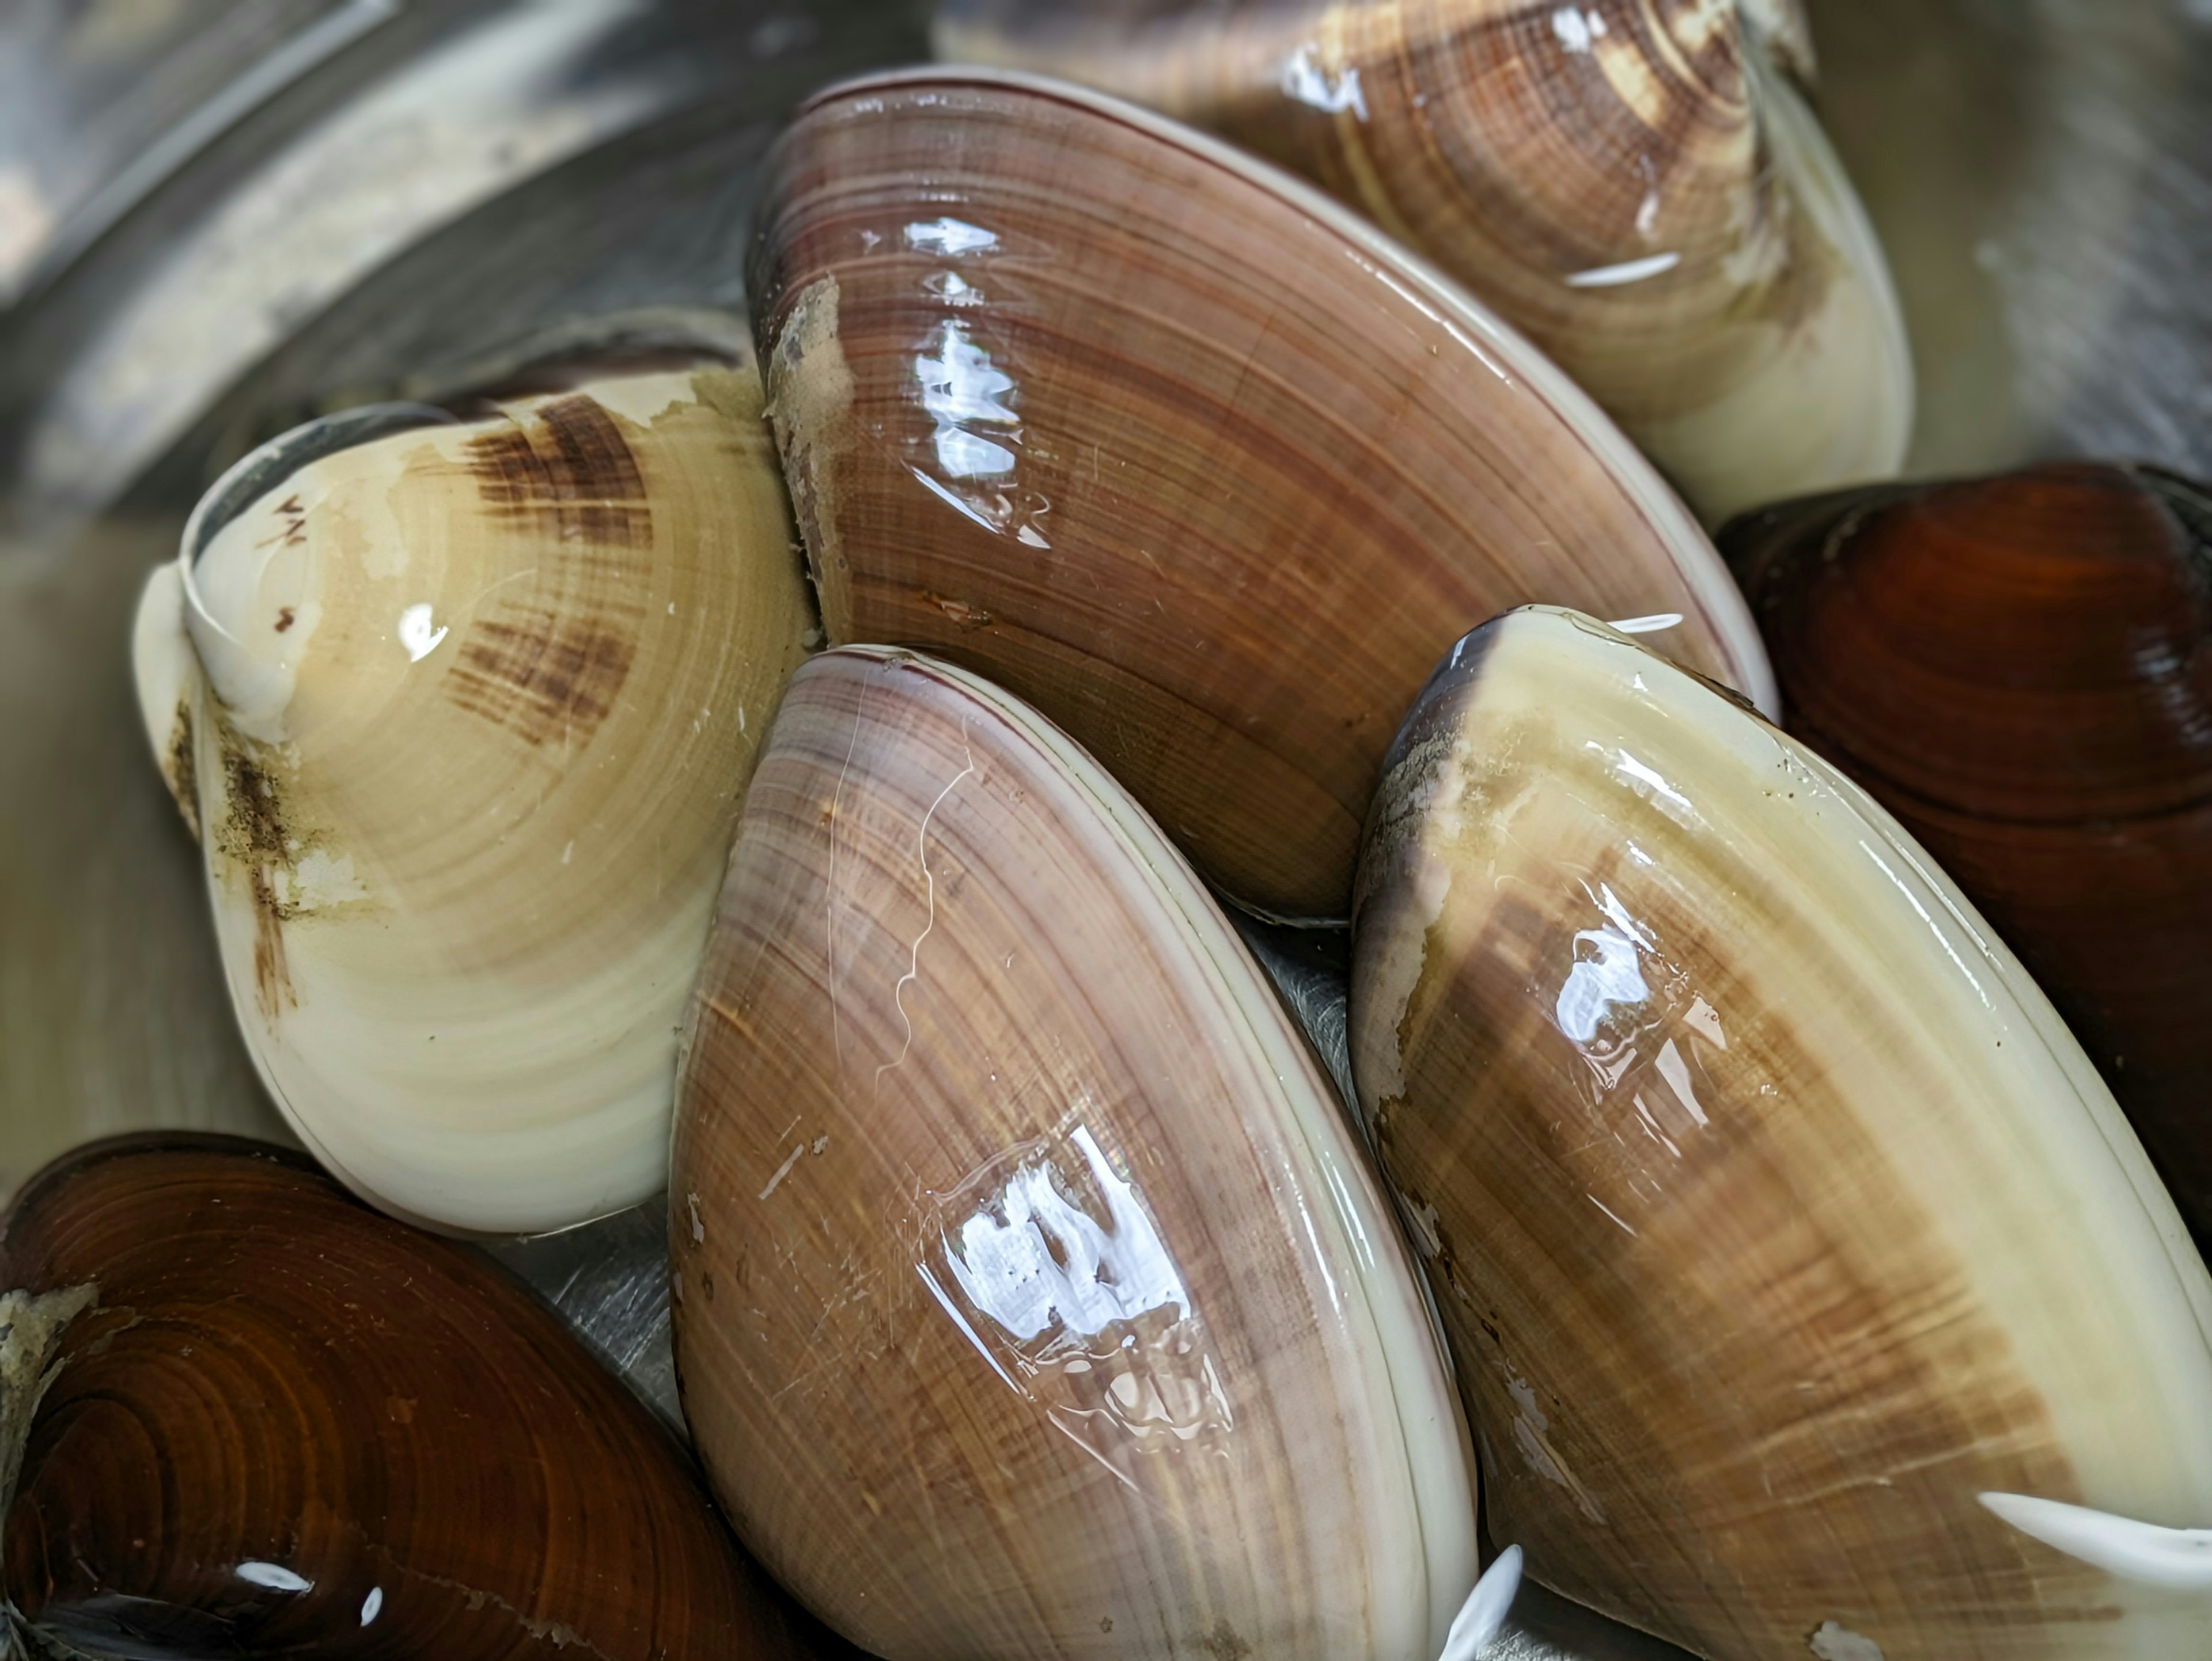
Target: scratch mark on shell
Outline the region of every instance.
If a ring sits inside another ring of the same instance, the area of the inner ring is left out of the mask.
[[[977,771],[963,717],[961,723],[963,751],[967,757],[964,768],[945,784],[922,818],[916,837],[917,860],[925,879],[928,910],[924,928],[911,944],[909,969],[893,986],[894,1003],[905,1025],[905,1037],[897,1058],[876,1068],[872,1088],[878,1092],[883,1074],[902,1065],[911,1050],[914,1034],[912,1018],[903,1007],[903,989],[918,979],[920,946],[934,928],[934,878],[927,863],[926,838],[935,813],[961,781]]]
[[[806,1147],[803,1143],[793,1150],[774,1173],[757,1196],[762,1202],[769,1198],[805,1153]]]

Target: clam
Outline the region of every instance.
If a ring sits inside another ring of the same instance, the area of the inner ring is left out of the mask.
[[[1397,739],[1373,817],[1356,910],[1350,1032],[1361,1107],[1430,1272],[1482,1452],[1488,1525],[1524,1546],[1534,1578],[1716,1661],[1814,1654],[1826,1661],[2185,1657],[2212,1648],[2212,1605],[2103,1567],[2013,1524],[2039,1504],[2179,1529],[2212,1518],[2212,1282],[2110,1094],[2021,966],[1894,820],[1814,752],[1611,630],[1566,611],[1531,607],[1470,634],[1439,667]]]
[[[1790,730],[1875,795],[1928,849],[2027,965],[2100,1068],[2200,1240],[2212,1238],[2212,1115],[2208,1115],[2202,1052],[2212,1024],[2212,986],[2198,966],[2212,924],[2212,501],[2197,486],[2148,470],[2076,464],[2040,466],[2004,476],[1834,496],[1747,517],[1727,538],[1780,668]]]
[[[494,1233],[555,1229],[638,1202],[662,1185],[678,1030],[750,762],[813,622],[750,368],[700,362],[514,396],[466,423],[426,406],[376,406],[299,429],[245,459],[200,506],[177,563],[156,573],[143,599],[135,648],[141,701],[157,755],[202,843],[232,1000],[264,1080],[301,1138],[350,1187],[396,1214],[445,1229]]]
[[[1321,193],[1207,137],[1092,92],[992,71],[915,70],[846,85],[804,106],[769,164],[750,285],[775,426],[831,640],[918,644],[1003,683],[1091,751],[1226,892],[1266,913],[1304,919],[1344,916],[1361,821],[1389,734],[1436,656],[1464,629],[1530,599],[1570,603],[1640,630],[1687,666],[1766,701],[1771,681],[1741,599],[1694,522],[1648,465],[1556,368],[1460,291]]]
[[[1473,1476],[1465,1432],[1407,1252],[1340,1104],[1230,924],[1158,827],[1085,751],[1020,701],[951,665],[883,648],[822,654],[795,675],[746,800],[697,992],[679,1087],[671,1197],[676,1364],[696,1447],[739,1535],[818,1615],[885,1658],[1254,1656],[1433,1661],[1476,1579]]]
[[[1588,0],[1558,7],[1481,0],[1394,5],[1352,0],[1097,7],[1060,0],[945,0],[935,28],[939,54],[1068,75],[1224,134],[1313,178],[1464,283],[1571,374],[1672,478],[1709,523],[1778,497],[1896,473],[1910,439],[1914,379],[1904,326],[1880,246],[1819,124],[1775,61],[1808,71],[1811,40],[1796,0]]]
[[[0,1229],[0,1485],[8,1501],[0,1567],[14,1654],[157,1661],[161,1657],[443,1657],[495,1661],[572,1653],[623,1661],[847,1655],[737,1551],[675,1445],[649,1415],[521,1286],[465,1249],[414,1232],[357,1204],[299,1155],[231,1138],[152,1135],[115,1139],[66,1155],[24,1188]]]

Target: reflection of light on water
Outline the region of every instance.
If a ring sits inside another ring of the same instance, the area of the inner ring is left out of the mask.
[[[1286,97],[1328,113],[1350,112],[1363,122],[1369,118],[1357,67],[1347,67],[1334,78],[1320,63],[1316,46],[1311,43],[1301,46],[1285,61],[1278,82]]]
[[[995,534],[1011,533],[1030,547],[1049,548],[1039,522],[1050,509],[1050,502],[1036,492],[1012,489],[1023,429],[1012,404],[1018,384],[973,338],[965,321],[947,318],[913,362],[919,401],[933,423],[931,441],[937,465],[948,481],[984,481],[987,488],[958,488],[909,465],[909,470],[926,488],[969,520]],[[963,283],[945,295],[951,304],[969,304],[975,292]]]
[[[1620,1148],[1647,1159],[1651,1149],[1680,1160],[1694,1134],[1711,1129],[1717,1094],[1706,1062],[1730,1048],[1719,1013],[1666,955],[1652,930],[1632,916],[1608,883],[1583,891],[1600,914],[1593,926],[1574,933],[1566,974],[1553,1002],[1553,1024],[1583,1064],[1588,1102]],[[1591,1202],[1632,1235],[1637,1230],[1617,1208],[1591,1193]],[[1628,1186],[1639,1194],[1645,1184],[1632,1174]],[[1645,866],[1652,861],[1632,845],[1630,851]]]
[[[908,246],[920,251],[948,255],[957,255],[990,249],[997,245],[997,235],[986,229],[947,216],[933,222],[914,222],[904,226],[904,238]]]
[[[1057,1191],[1050,1168],[1042,1164],[1019,1168],[995,1199],[1005,1222],[981,1210],[963,1223],[949,1267],[969,1299],[1020,1342],[1042,1335],[1056,1321],[1074,1333],[1091,1334],[1155,1308],[1189,1309],[1190,1299],[1166,1248],[1130,1185],[1115,1175],[1087,1128],[1078,1127],[1070,1141],[1081,1152],[1109,1210],[1105,1226]]]
[[[1595,9],[1584,11],[1573,4],[1556,9],[1552,17],[1553,33],[1567,52],[1587,54],[1592,51],[1594,40],[1606,36],[1607,30],[1603,16]]]
[[[448,634],[448,626],[433,626],[433,606],[428,603],[422,603],[409,606],[403,611],[397,626],[398,639],[409,654],[410,662],[419,661],[436,648]]]
[[[1580,1044],[1595,1039],[1605,1014],[1612,1006],[1640,1004],[1650,994],[1640,969],[1637,942],[1614,925],[1575,934],[1576,961],[1555,1001],[1555,1019],[1561,1031]],[[1595,955],[1582,955],[1585,946]]]
[[[953,306],[975,306],[983,303],[985,295],[956,271],[935,272],[923,280],[924,291]]]
[[[1668,252],[1622,263],[1586,270],[1568,275],[1564,280],[1568,286],[1581,289],[1606,288],[1626,285],[1663,274],[1680,264],[1681,256],[1679,252]]]
[[[918,355],[914,364],[921,404],[935,423],[934,441],[939,467],[952,479],[990,478],[1010,473],[1017,464],[1013,450],[967,429],[971,423],[1003,429],[1014,441],[1018,441],[1019,419],[1003,400],[1016,388],[1014,380],[994,366],[988,353],[973,343],[963,324],[947,319],[934,352]]]
[[[1054,1423],[1110,1465],[1127,1445],[1170,1446],[1231,1428],[1231,1410],[1204,1326],[1166,1242],[1133,1184],[1118,1174],[1091,1131],[1079,1124],[1060,1149],[1034,1144],[1020,1151],[1012,1173],[991,1184],[944,1233],[938,1263],[916,1265],[925,1284],[1004,1383],[1045,1408]]]

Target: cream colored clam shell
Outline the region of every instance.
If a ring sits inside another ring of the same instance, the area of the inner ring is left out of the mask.
[[[1159,829],[1085,751],[1012,695],[953,666],[881,648],[842,648],[796,676],[746,801],[700,984],[680,1091],[671,1196],[677,1358],[695,1445],[735,1525],[770,1569],[844,1634],[889,1661],[1267,1656],[1276,1661],[1434,1661],[1475,1579],[1474,1477],[1462,1423],[1404,1244],[1345,1113],[1236,932]]]
[[[1355,1078],[1390,1180],[1414,1216],[1484,1451],[1490,1527],[1527,1547],[1536,1579],[1721,1661],[1831,1652],[1894,1661],[2165,1658],[2212,1653],[2212,1603],[2113,1576],[2012,1529],[1981,1497],[2015,1494],[2178,1528],[2212,1515],[2212,1283],[2124,1120],[2047,1002],[1949,882],[1873,801],[1795,741],[1613,632],[1575,615],[1531,607],[1469,636],[1418,702],[1382,782],[1361,879],[1351,1019]]]
[[[223,959],[239,1018],[270,1090],[307,1145],[356,1191],[397,1214],[445,1229],[494,1233],[551,1230],[638,1202],[663,1183],[678,1030],[744,783],[811,620],[751,373],[714,368],[611,380],[503,405],[487,420],[397,434],[309,463],[219,529],[197,562],[155,574],[134,641],[141,701],[157,754],[202,837]]]

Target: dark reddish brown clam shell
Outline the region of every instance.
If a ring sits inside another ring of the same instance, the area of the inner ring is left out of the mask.
[[[2212,1238],[2212,1130],[2200,1055],[2212,1027],[2212,982],[2197,965],[2212,927],[2212,502],[2197,485],[2147,469],[2070,463],[1990,478],[1876,490],[1791,503],[1737,520],[1722,544],[1752,600],[1783,687],[1788,727],[1865,785],[1932,852],[2027,966],[2072,1027],[2130,1118],[2200,1241]]]
[[[667,1434],[526,1290],[466,1249],[418,1234],[362,1207],[296,1155],[229,1138],[131,1137],[92,1146],[52,1165],[18,1196],[0,1232],[0,1286],[38,1294],[94,1288],[53,1342],[53,1378],[33,1416],[4,1536],[4,1585],[16,1621],[64,1653],[137,1658],[295,1656],[494,1661],[555,1656],[632,1661],[846,1655],[739,1554]],[[33,1323],[18,1308],[6,1360],[19,1362]],[[22,1403],[21,1369],[11,1366],[0,1391]]]

